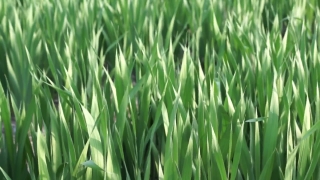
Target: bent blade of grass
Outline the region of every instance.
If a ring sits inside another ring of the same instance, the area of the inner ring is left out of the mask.
[[[81,170],[81,165],[80,167],[81,163],[82,163],[86,160],[89,146],[90,139],[89,141],[89,138],[81,153],[78,159],[78,161],[75,167],[73,173],[72,171],[72,176],[74,177],[78,177],[78,175],[77,175]]]
[[[260,117],[258,118],[254,118],[246,120],[245,122],[251,123],[252,122],[256,122],[263,121],[268,118],[266,117]]]
[[[95,124],[95,121],[89,112],[85,107],[81,106],[86,122],[87,126],[88,133],[90,140],[90,145],[91,157],[93,161],[94,162],[101,168],[103,169],[105,167],[103,151],[102,144],[99,132],[97,128],[94,128]],[[102,178],[103,176],[102,172],[98,171],[93,171],[93,177],[100,178],[98,177]]]
[[[98,171],[104,171],[102,168],[97,165],[94,161],[90,160],[86,161],[82,163],[83,166],[91,168]]]

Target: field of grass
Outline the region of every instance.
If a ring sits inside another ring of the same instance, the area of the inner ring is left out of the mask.
[[[2,130],[0,138],[0,179],[164,179],[169,180],[184,179],[222,180],[231,179],[282,179],[320,179],[320,93],[319,88],[320,72],[319,31],[320,15],[320,3],[316,0],[151,0],[0,0],[0,126]]]

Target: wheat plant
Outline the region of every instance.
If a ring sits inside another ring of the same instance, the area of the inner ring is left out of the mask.
[[[0,126],[2,130],[0,138],[0,179],[195,179],[264,179],[320,179],[320,136],[320,94],[319,90],[320,68],[319,38],[320,4],[315,0],[289,0],[285,1],[269,0],[174,0],[14,0],[10,1],[0,0]]]

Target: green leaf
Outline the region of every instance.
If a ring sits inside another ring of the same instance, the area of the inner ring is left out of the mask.
[[[105,163],[104,152],[102,146],[102,144],[98,129],[93,127],[95,127],[95,121],[91,115],[85,107],[81,106],[86,121],[88,133],[90,141],[90,148],[92,161],[96,163],[101,169],[105,167]],[[93,175],[98,178],[98,177],[102,178],[102,176],[103,176],[101,172],[97,172],[97,176]]]
[[[46,145],[47,145],[41,131],[40,127],[38,127],[37,134],[37,151],[38,155],[39,173],[39,178],[43,179],[47,179],[49,180],[50,178],[49,172],[47,167],[48,167],[47,163],[51,163],[46,161],[46,157],[50,155],[49,154]]]
[[[73,173],[71,174],[75,177],[79,177],[76,175],[80,172],[81,168],[80,170],[80,164],[86,160],[87,152],[88,154],[89,143],[90,141],[88,140],[85,146],[82,151],[75,168],[74,169]],[[84,165],[83,163],[82,165]]]
[[[11,179],[8,175],[2,168],[1,166],[0,169],[2,173],[6,179],[7,180],[11,180]]]
[[[193,158],[193,135],[191,132],[191,136],[190,136],[188,145],[186,154],[185,154],[183,167],[182,172],[182,179],[186,180],[187,179],[191,179],[192,175]]]
[[[236,179],[236,176],[238,172],[238,167],[240,159],[242,149],[243,139],[243,133],[244,123],[243,123],[240,130],[238,138],[236,145],[234,154],[233,159],[231,174],[231,178],[232,180]]]
[[[90,160],[88,161],[86,161],[81,164],[87,167],[91,168],[98,171],[105,171],[97,165],[94,161]]]
[[[246,120],[245,122],[251,123],[252,122],[256,122],[263,121],[268,118],[266,117],[261,117],[259,118],[255,118]]]
[[[274,90],[272,94],[272,96],[270,106],[269,118],[266,120],[265,125],[266,129],[265,130],[265,134],[263,142],[263,168],[268,168],[266,165],[267,161],[273,162],[271,160],[267,160],[272,157],[274,157],[272,155],[276,148],[276,145],[278,137],[278,121],[279,107],[278,96],[275,90]]]

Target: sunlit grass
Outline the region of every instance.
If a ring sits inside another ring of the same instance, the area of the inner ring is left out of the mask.
[[[320,58],[318,40],[320,16],[318,1],[290,0],[283,3],[275,0],[257,1],[179,0],[175,1],[125,0],[53,0],[36,1],[26,0],[21,1],[0,1],[0,124],[2,131],[0,138],[0,162],[1,178],[8,179],[301,179],[319,179],[319,133],[320,103],[319,98]]]

